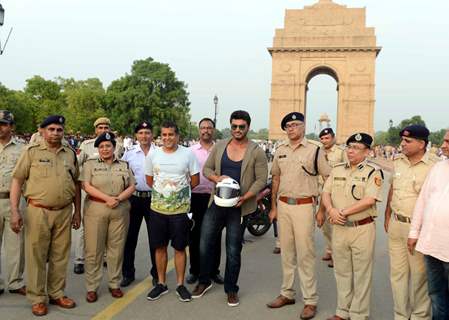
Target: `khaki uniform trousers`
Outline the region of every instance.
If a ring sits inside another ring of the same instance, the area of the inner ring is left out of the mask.
[[[362,226],[352,227],[333,225],[332,244],[332,249],[337,291],[337,307],[336,314],[342,318],[354,320],[365,320],[369,318],[370,301],[372,280],[372,273],[376,231],[376,226],[374,222]]]
[[[74,231],[74,251],[75,255],[74,260],[74,264],[84,264],[84,226],[82,222],[79,229]],[[86,196],[85,190],[81,190],[81,209],[82,207],[83,209]]]
[[[0,289],[6,289],[13,290],[18,289],[24,286],[23,276],[24,268],[24,246],[23,229],[18,234],[14,233],[10,227],[10,203],[9,199],[0,199],[0,259],[1,255],[2,242],[4,238],[4,245],[6,260],[6,270],[8,275],[7,280],[7,287],[1,277],[0,279]],[[0,261],[0,275],[1,273],[1,259]]]
[[[328,221],[327,216],[328,216],[326,213],[326,218],[324,223],[322,227],[323,236],[324,236],[326,244],[326,252],[328,253],[332,253],[332,224]]]
[[[393,294],[394,306],[394,320],[404,320],[431,319],[430,311],[431,307],[430,299],[428,294],[426,270],[424,256],[415,250],[414,255],[410,255],[407,248],[407,241],[410,228],[410,224],[401,222],[392,217],[390,221],[388,233],[389,243],[390,267],[390,277]]]
[[[55,299],[62,298],[64,294],[67,265],[70,257],[71,235],[72,205],[69,205],[60,210],[47,210],[42,208],[38,208],[28,205],[25,218],[25,252],[27,279],[27,298],[34,304],[47,302],[46,288],[49,297]]]
[[[280,239],[283,280],[280,294],[291,299],[295,296],[295,291],[293,287],[295,276],[295,269],[297,268],[300,280],[300,287],[305,304],[314,305],[318,304],[317,283],[315,275],[315,262],[314,229],[315,224],[314,215],[314,207],[312,204],[298,205],[290,205],[278,200],[278,221],[281,232],[279,233]]]
[[[86,285],[87,291],[97,291],[101,281],[102,277],[104,253],[107,251],[107,268],[109,288],[114,289],[119,288],[122,277],[122,267],[124,250],[129,224],[129,213],[130,207],[129,202],[125,202],[113,209],[109,208],[103,203],[88,201],[85,206],[84,217],[85,243],[85,267]]]

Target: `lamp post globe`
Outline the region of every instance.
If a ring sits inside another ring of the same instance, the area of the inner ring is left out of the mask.
[[[0,25],[1,27],[4,23],[4,17],[5,11],[1,4],[0,5]]]

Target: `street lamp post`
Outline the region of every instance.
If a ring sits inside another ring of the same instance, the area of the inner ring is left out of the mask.
[[[389,128],[392,128],[393,126],[393,121],[391,118],[389,121]]]
[[[0,5],[0,26],[3,26],[4,23],[5,11],[1,4]],[[12,28],[11,28],[8,35],[4,45],[3,48],[0,41],[0,56],[3,53],[10,36],[12,31]]]
[[[218,98],[216,94],[213,99],[214,105],[215,106],[214,111],[214,119],[215,127],[217,127],[217,110]]]

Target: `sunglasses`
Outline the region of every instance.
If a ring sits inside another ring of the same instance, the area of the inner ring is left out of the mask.
[[[242,130],[246,129],[246,125],[238,125],[232,124],[231,127],[232,130],[236,130],[238,127],[238,129],[244,131]]]

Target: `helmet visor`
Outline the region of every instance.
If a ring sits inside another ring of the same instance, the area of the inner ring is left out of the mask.
[[[219,198],[226,199],[230,199],[238,197],[240,194],[240,190],[235,189],[227,187],[220,187],[216,189],[216,194]]]

